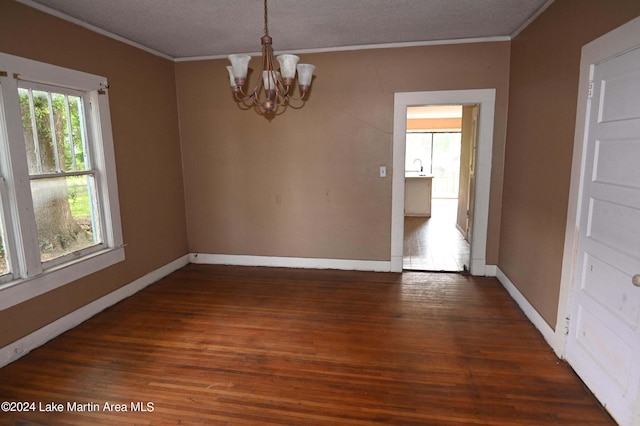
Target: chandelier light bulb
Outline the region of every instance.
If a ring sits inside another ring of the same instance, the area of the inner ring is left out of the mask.
[[[282,77],[285,82],[285,85],[290,85],[295,78],[296,70],[296,66],[300,59],[298,56],[289,54],[282,54],[277,57],[280,67]],[[286,84],[286,80],[290,80],[289,84]]]
[[[315,65],[309,64],[297,64],[298,77],[298,81],[300,86],[308,89],[310,86],[312,81],[313,73],[315,70]]]
[[[230,83],[232,90],[237,90],[237,84],[236,86],[235,78],[233,72],[233,68],[232,66],[228,66],[226,67],[229,75]]]
[[[236,81],[240,80],[240,81],[244,82],[238,85],[242,86],[246,80],[248,72],[248,66],[251,56],[247,55],[237,54],[233,54],[228,57],[232,65],[233,74]]]
[[[266,91],[273,91],[277,89],[277,83],[280,78],[280,72],[276,71],[271,71],[265,70],[262,74],[263,80],[263,84]]]

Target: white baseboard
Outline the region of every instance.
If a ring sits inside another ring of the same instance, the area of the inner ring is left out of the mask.
[[[485,268],[485,276],[494,277],[496,277],[497,273],[497,265],[486,265]]]
[[[230,255],[195,253],[190,254],[190,263],[209,264],[215,264],[245,266],[281,267],[294,268],[317,269],[327,269],[350,270],[383,272],[387,272],[391,271],[391,261],[383,261],[350,260],[340,259],[304,258],[243,255]]]
[[[403,256],[401,255],[393,255],[391,256],[390,267],[390,272],[402,273],[403,269]]]
[[[529,319],[542,335],[545,340],[554,351],[558,357],[561,357],[561,343],[556,333],[528,301],[500,268],[496,267],[497,271],[496,276],[510,295]]]
[[[189,263],[189,255],[185,255],[106,295],[72,312],[20,339],[0,349],[0,368],[14,361],[59,335],[75,327],[98,313],[141,290]]]
[[[496,265],[486,265],[486,258],[475,259],[471,258],[469,268],[470,266],[470,273],[475,276],[496,276]]]

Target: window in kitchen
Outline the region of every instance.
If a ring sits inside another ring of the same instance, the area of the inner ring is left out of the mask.
[[[433,198],[457,198],[459,185],[461,144],[461,132],[406,132],[406,145],[405,168],[406,172],[421,172],[428,175],[433,175]]]

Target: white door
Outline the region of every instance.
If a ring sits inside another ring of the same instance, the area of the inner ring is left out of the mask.
[[[579,232],[566,359],[621,426],[631,424],[638,397],[640,378],[640,275],[640,48],[600,63],[592,68],[592,90],[586,123],[584,164],[578,228]]]

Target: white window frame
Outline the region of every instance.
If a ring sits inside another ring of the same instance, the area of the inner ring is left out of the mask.
[[[0,193],[6,238],[5,245],[12,273],[0,281],[0,311],[81,278],[124,260],[124,248],[121,224],[112,130],[106,78],[78,71],[10,55],[0,52],[0,177]],[[68,257],[61,262],[41,262],[30,184],[18,96],[18,80],[76,90],[84,93],[89,102],[85,104],[87,129],[90,133],[93,168],[98,171],[95,176],[101,189],[98,194],[102,218],[104,222],[103,247],[94,252]]]

